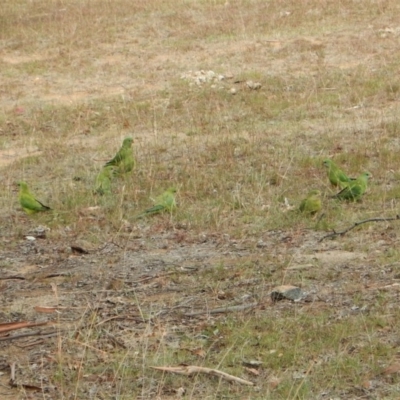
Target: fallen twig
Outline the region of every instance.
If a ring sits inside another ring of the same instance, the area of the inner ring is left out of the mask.
[[[13,279],[20,280],[25,280],[25,277],[17,275],[11,275],[13,276],[8,276],[0,277],[0,280],[9,280]]]
[[[116,320],[133,321],[137,323],[140,322],[146,322],[146,320],[139,316],[136,317],[138,318],[134,318],[133,319],[132,314],[126,314],[124,315],[119,315],[111,317],[110,317],[99,322],[95,325],[97,327],[101,325],[111,321]]]
[[[0,337],[0,341],[4,341],[13,340],[26,337],[35,336],[39,336],[42,338],[56,336],[66,331],[67,330],[59,330],[55,331],[45,332],[41,331],[37,331],[21,334],[10,336],[4,337]]]
[[[357,222],[348,228],[342,231],[334,231],[329,234],[322,237],[318,242],[322,242],[325,239],[332,237],[340,236],[344,236],[346,233],[360,225],[370,222],[378,222],[391,221],[398,220],[400,219],[400,215],[396,215],[395,217],[381,218],[372,218]]]
[[[20,322],[5,323],[1,323],[0,326],[0,332],[6,332],[19,329],[28,328],[46,325],[50,323],[51,322],[45,321],[47,322],[38,322],[18,321]]]
[[[240,311],[258,306],[259,303],[250,303],[250,304],[234,306],[218,308],[210,310],[199,311],[190,313],[183,314],[186,316],[189,317],[205,314],[212,314],[229,312],[236,311]]]
[[[204,367],[194,366],[181,366],[177,367],[151,367],[151,368],[162,371],[175,373],[188,376],[199,373],[204,373],[217,376],[227,380],[247,385],[253,386],[254,384],[253,382],[242,379],[218,370]]]

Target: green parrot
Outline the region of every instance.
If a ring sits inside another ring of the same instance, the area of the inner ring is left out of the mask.
[[[135,159],[134,159],[131,147],[132,147],[133,140],[130,136],[124,139],[124,140],[122,145],[120,149],[116,154],[113,159],[112,159],[105,164],[104,167],[115,167],[114,173],[121,174],[129,172],[135,167]]]
[[[302,200],[300,204],[299,209],[302,213],[310,214],[312,215],[316,213],[321,210],[322,205],[321,200],[321,192],[318,190],[313,190],[308,193],[306,198]]]
[[[366,192],[368,180],[371,176],[370,172],[366,172],[361,174],[358,178],[349,182],[348,186],[344,187],[341,191],[332,197],[342,200],[348,200],[357,201],[361,199],[362,195]]]
[[[344,187],[348,186],[349,182],[354,181],[354,179],[348,177],[332,160],[327,159],[323,161],[324,166],[327,167],[327,172],[330,183],[334,186],[338,186],[341,189],[346,188]]]
[[[96,180],[96,187],[95,191],[96,193],[101,195],[106,194],[111,194],[111,178],[114,172],[115,168],[112,166],[106,166],[101,169],[101,170],[99,174],[97,175]]]
[[[155,199],[155,205],[152,207],[146,210],[136,218],[141,218],[145,216],[152,215],[166,211],[171,212],[177,207],[175,197],[175,193],[178,191],[173,187],[168,188],[168,189]]]
[[[27,184],[24,182],[19,182],[18,185],[20,187],[19,196],[19,201],[24,211],[28,214],[34,214],[41,211],[47,211],[51,209],[51,208],[43,204],[34,197],[29,190]]]

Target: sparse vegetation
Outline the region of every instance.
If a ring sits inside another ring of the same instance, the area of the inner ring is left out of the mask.
[[[343,237],[317,242],[322,236],[368,218],[397,216],[400,193],[399,135],[398,16],[400,6],[397,1],[226,1],[88,1],[4,0],[0,17],[0,183],[0,267],[2,299],[1,322],[52,320],[52,335],[37,343],[32,337],[0,342],[3,366],[17,362],[17,387],[8,387],[9,371],[0,376],[4,398],[27,398],[27,383],[47,389],[31,398],[165,399],[181,397],[187,399],[239,399],[398,398],[400,393],[397,346],[400,321],[397,290],[400,265],[398,221],[361,225]],[[336,162],[353,178],[368,170],[373,175],[361,202],[341,202],[330,197],[335,194],[322,163],[328,157]],[[95,195],[96,176],[128,135],[134,138],[135,171],[112,180],[112,195]],[[214,368],[254,382],[255,386],[243,386],[205,375],[190,377],[162,373],[149,367],[181,364]],[[177,210],[138,220],[134,217],[152,205],[151,199],[170,186],[177,187]],[[18,204],[17,181],[24,181],[52,211],[27,217]],[[285,284],[299,285],[308,296],[298,303],[270,301],[271,288]],[[314,189],[322,192],[322,212],[314,217],[297,212],[301,200]],[[259,301],[257,308],[213,314],[210,310]],[[41,314],[35,306],[59,307],[58,314]],[[215,72],[195,82],[193,71]],[[71,245],[90,254],[71,253]],[[205,312],[197,316],[187,315],[195,311]],[[263,362],[254,367],[249,361]]]

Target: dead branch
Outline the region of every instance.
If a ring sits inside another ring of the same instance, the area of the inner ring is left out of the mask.
[[[25,277],[17,275],[11,275],[13,276],[8,276],[0,277],[0,280],[10,280],[14,279],[19,280],[25,280]]]
[[[40,331],[35,331],[27,333],[10,336],[2,337],[0,337],[0,341],[4,341],[13,340],[26,337],[35,336],[40,336],[41,338],[45,338],[49,337],[56,336],[66,331],[67,330],[59,330],[55,331],[46,332]]]
[[[18,321],[20,322],[5,323],[1,323],[0,326],[0,332],[6,332],[19,329],[28,328],[46,325],[50,323],[49,321],[43,322],[38,322]]]
[[[162,371],[175,373],[188,376],[199,373],[203,373],[213,375],[231,381],[247,385],[253,386],[254,384],[253,382],[242,379],[218,370],[204,367],[194,366],[181,366],[177,367],[151,367],[151,368]]]
[[[318,242],[322,242],[325,239],[338,236],[343,236],[348,232],[353,229],[365,223],[372,222],[381,222],[398,220],[400,219],[400,215],[396,215],[395,217],[379,218],[372,218],[357,222],[348,228],[342,231],[334,231],[329,234],[322,237]]]

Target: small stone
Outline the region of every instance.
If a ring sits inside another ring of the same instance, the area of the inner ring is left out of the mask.
[[[257,82],[254,82],[250,80],[246,82],[247,87],[252,90],[259,90],[261,87],[261,83]]]
[[[295,286],[289,285],[283,285],[276,287],[272,290],[271,295],[272,302],[273,301],[279,301],[284,299],[288,299],[294,301],[298,301],[302,299],[305,295],[301,288]]]
[[[262,361],[256,360],[242,360],[242,364],[248,367],[261,367],[263,363]]]
[[[206,72],[207,80],[209,81],[213,80],[215,76],[215,72],[211,70],[210,70]]]
[[[34,229],[29,231],[29,233],[37,238],[45,238],[46,236],[46,232],[51,230],[47,227],[41,225],[34,228]]]
[[[235,88],[231,88],[230,91],[231,94],[234,95],[238,92],[237,91]]]

